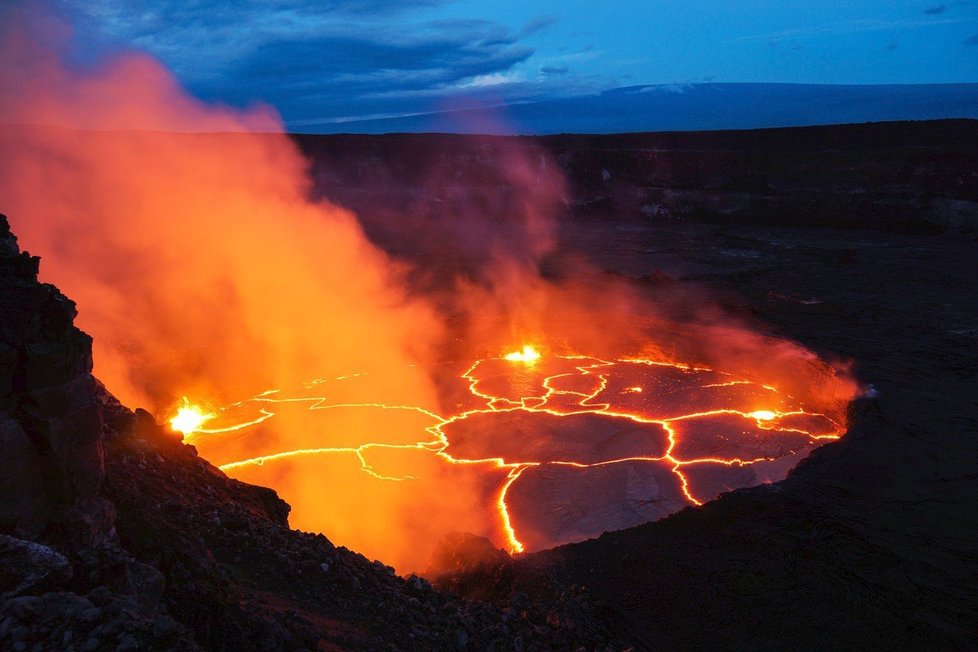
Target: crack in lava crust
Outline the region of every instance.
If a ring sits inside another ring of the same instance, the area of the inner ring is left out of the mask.
[[[216,410],[207,408],[208,422],[184,436],[224,471],[240,479],[277,488],[296,508],[294,527],[310,523],[303,513],[303,500],[279,487],[286,473],[311,473],[326,492],[338,466],[282,468],[301,459],[322,458],[353,463],[357,474],[342,476],[350,483],[421,483],[434,478],[442,495],[464,484],[474,488],[475,498],[465,511],[482,513],[459,518],[458,525],[493,539],[513,552],[542,549],[657,519],[691,505],[699,505],[727,490],[780,480],[816,446],[841,436],[845,429],[841,414],[828,415],[806,410],[803,402],[771,386],[702,367],[637,358],[605,359],[582,356],[540,356],[526,347],[520,354],[477,360],[456,378],[454,411],[447,416],[427,407],[346,400],[361,375],[314,381],[287,395],[275,389]],[[266,422],[291,418],[287,442]],[[402,508],[414,501],[437,503],[430,493],[397,498]],[[415,509],[438,511],[438,504],[418,504]]]

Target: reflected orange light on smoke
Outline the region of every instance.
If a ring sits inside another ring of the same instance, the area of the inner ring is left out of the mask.
[[[24,250],[42,257],[41,280],[54,283],[79,306],[75,324],[93,337],[94,373],[127,407],[144,407],[161,417],[178,417],[172,428],[199,435],[219,420],[203,418],[217,410],[172,407],[184,393],[223,405],[267,387],[293,387],[313,377],[368,373],[360,399],[429,406],[438,402],[424,365],[442,336],[442,321],[424,297],[410,294],[403,279],[406,270],[368,240],[353,213],[314,196],[308,164],[271,107],[257,104],[242,111],[193,99],[160,63],[138,52],[98,59],[93,65],[65,64],[72,39],[66,26],[36,18],[39,11],[24,11],[0,2],[0,209],[8,216]],[[238,424],[241,434],[262,426],[262,446],[292,449],[304,423],[285,413],[266,426],[268,415],[258,410]],[[338,520],[377,528],[396,519],[402,506],[381,491],[359,497],[376,508],[345,513]],[[328,491],[308,494],[298,512],[312,512],[334,501]],[[306,479],[281,476],[271,486],[301,485]],[[400,541],[389,535],[389,549],[409,548],[412,534]],[[330,532],[347,545],[359,543],[347,530]],[[450,529],[451,516],[437,522],[411,526]],[[341,476],[316,475],[345,492]]]
[[[162,64],[143,54],[128,53],[87,68],[61,64],[65,27],[5,16],[0,7],[0,198],[24,249],[43,258],[42,278],[53,282],[78,305],[77,325],[93,337],[96,376],[126,405],[143,406],[160,415],[183,394],[227,400],[273,385],[289,387],[321,374],[377,371],[395,365],[398,375],[373,373],[377,396],[429,403],[433,393],[424,370],[418,366],[441,331],[440,321],[425,299],[409,296],[398,266],[367,239],[353,213],[313,196],[307,161],[285,133],[273,107],[257,105],[242,112],[189,97]]]

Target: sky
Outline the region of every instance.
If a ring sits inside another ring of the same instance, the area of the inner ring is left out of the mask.
[[[369,118],[404,116],[474,106],[529,102],[600,93],[614,88],[640,85],[745,82],[828,84],[978,83],[978,1],[830,0],[663,0],[627,1],[543,0],[532,2],[509,0],[221,0],[54,0],[54,9],[74,30],[73,52],[82,66],[122,50],[143,50],[162,60],[195,96],[240,107],[259,101],[276,107],[291,130],[314,130],[319,126]]]

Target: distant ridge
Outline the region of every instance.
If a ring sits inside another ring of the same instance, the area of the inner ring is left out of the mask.
[[[491,109],[474,109],[433,113],[412,116],[305,125],[294,130],[305,133],[363,133],[424,132],[505,134],[614,133],[664,131],[696,131],[822,125],[907,120],[929,120],[951,118],[978,118],[978,84],[874,85],[838,85],[712,83],[706,84],[635,86],[617,88],[593,95],[507,105]]]

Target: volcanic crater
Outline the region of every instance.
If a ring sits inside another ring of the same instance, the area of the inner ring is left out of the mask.
[[[342,541],[346,535],[361,549],[383,551],[403,571],[418,558],[391,556],[388,540],[415,536],[415,549],[431,549],[447,531],[422,527],[402,514],[429,513],[436,524],[446,516],[513,552],[541,550],[654,520],[712,499],[724,491],[780,480],[817,445],[838,438],[845,430],[844,402],[826,414],[806,410],[805,399],[786,395],[771,385],[700,366],[640,358],[605,359],[545,352],[528,346],[479,361],[440,381],[454,410],[353,400],[371,387],[365,373],[311,382],[295,392],[269,391],[206,414],[199,426],[184,433],[202,453],[234,477],[276,488],[294,506],[293,521]],[[382,502],[395,502],[403,516],[383,528],[333,532],[335,511],[324,516],[315,495],[325,489],[321,477],[335,477],[341,467],[347,491],[333,494],[331,509],[357,510],[363,496],[372,496],[372,509]],[[430,497],[443,491],[472,493],[462,506]],[[301,433],[284,441],[274,435],[279,418]],[[827,384],[841,382],[824,367],[811,366],[809,372]]]
[[[873,646],[892,639],[908,647],[965,649],[974,643],[974,449],[975,304],[974,223],[976,164],[974,122],[859,126],[736,134],[607,137],[632,162],[667,144],[693,162],[718,157],[733,168],[696,180],[698,197],[650,189],[690,221],[605,220],[601,215],[575,215],[560,225],[564,242],[642,293],[695,295],[708,282],[724,316],[748,314],[767,321],[766,339],[802,341],[825,358],[838,351],[859,359],[860,377],[877,386],[849,405],[858,388],[800,345],[784,377],[769,377],[786,359],[740,352],[721,365],[694,355],[592,353],[588,346],[563,348],[536,329],[491,348],[473,336],[478,355],[456,355],[429,370],[441,392],[429,402],[400,401],[371,369],[274,388],[226,405],[177,400],[171,411],[185,410],[186,447],[144,410],[128,411],[92,377],[91,339],[73,326],[75,306],[52,286],[37,283],[38,260],[22,252],[0,218],[3,324],[3,454],[11,461],[2,485],[4,577],[0,642],[29,640],[54,649],[69,630],[80,640],[172,649],[245,647],[261,639],[273,650],[326,644],[361,650],[409,640],[430,648],[514,646],[514,633],[531,648],[626,647],[616,637],[642,648]],[[421,567],[445,523],[491,540],[455,534],[437,551],[434,583],[472,601],[434,591],[421,577],[406,579],[312,532],[323,532],[405,572]],[[740,212],[713,211],[710,198],[735,184],[748,161],[776,197],[753,195]],[[592,174],[599,137],[560,137],[549,142],[573,174]],[[864,188],[826,181],[804,190],[816,154],[820,170],[869,170]],[[269,491],[227,477],[280,489],[295,511]],[[539,552],[510,557],[492,545]],[[622,244],[622,234],[642,234],[642,242]],[[948,223],[947,200],[961,208]],[[868,198],[847,213],[853,194]],[[142,323],[125,312],[125,328]]]

